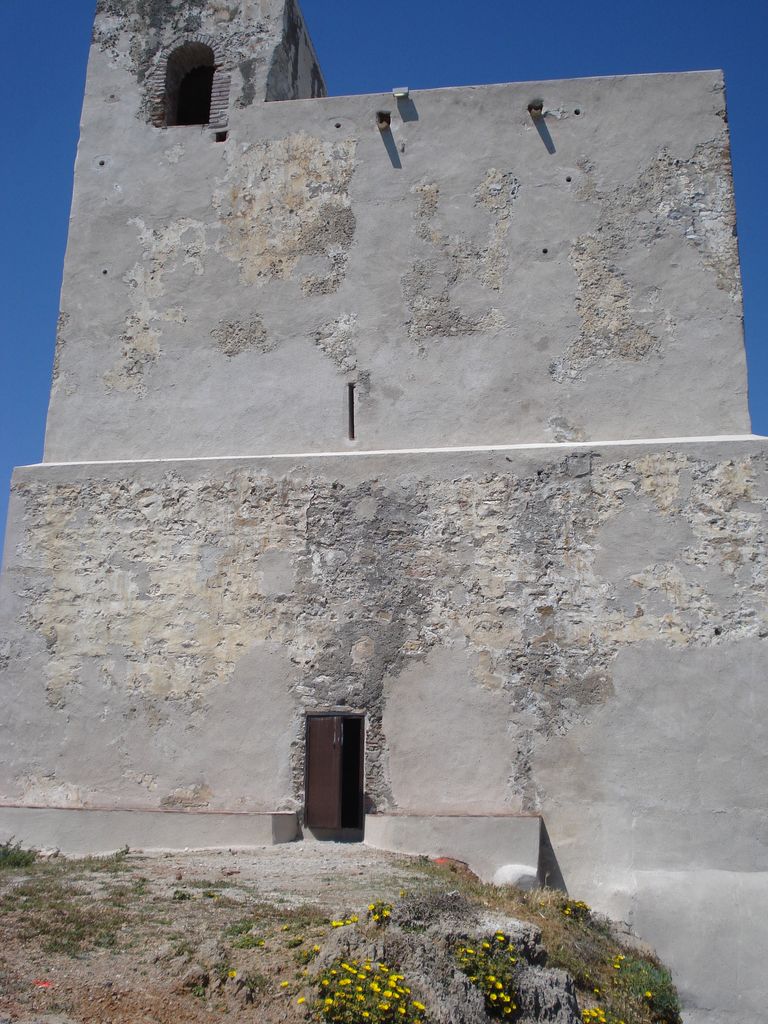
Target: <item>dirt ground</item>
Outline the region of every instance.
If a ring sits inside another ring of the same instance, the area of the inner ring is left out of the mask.
[[[333,929],[332,921],[347,921],[356,914],[363,918],[370,901],[397,899],[400,893],[443,887],[449,884],[420,860],[389,855],[357,844],[304,842],[250,850],[146,855],[131,852],[111,858],[68,861],[58,857],[30,868],[0,872],[0,1024],[87,1024],[171,1024],[236,1020],[274,1024],[308,1019],[302,993],[309,997],[306,966]]]

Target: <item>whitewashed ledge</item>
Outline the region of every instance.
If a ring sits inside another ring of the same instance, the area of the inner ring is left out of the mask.
[[[215,849],[219,848],[261,846],[294,841],[300,837],[297,816],[294,812],[224,812],[197,810],[68,808],[55,807],[0,806],[0,843],[12,838],[27,848],[57,848],[65,856],[105,855],[126,847],[147,850]]]

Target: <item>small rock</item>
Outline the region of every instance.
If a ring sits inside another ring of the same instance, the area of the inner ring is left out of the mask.
[[[539,1024],[544,1021],[550,1024],[578,1024],[582,1020],[577,1001],[574,981],[565,971],[538,967],[532,967],[521,972],[517,997],[521,1013],[517,1024]]]
[[[518,864],[505,864],[498,868],[493,877],[492,881],[495,886],[511,886],[526,890],[531,890],[540,886],[537,869],[533,866]]]

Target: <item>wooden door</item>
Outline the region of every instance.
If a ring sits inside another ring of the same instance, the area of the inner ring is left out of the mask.
[[[306,726],[305,824],[310,828],[327,829],[339,829],[342,825],[342,767],[343,745],[343,716],[325,715],[307,716]]]

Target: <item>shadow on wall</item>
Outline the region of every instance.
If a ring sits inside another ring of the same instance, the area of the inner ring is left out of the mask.
[[[399,154],[396,141],[389,127],[385,127],[381,132],[381,136],[392,165],[396,169],[402,169],[402,165]]]
[[[533,121],[541,138],[544,143],[548,153],[553,154],[556,152],[556,148],[548,128],[542,117]]]
[[[419,115],[416,107],[412,99],[403,97],[397,97],[397,103],[398,113],[401,119],[405,123],[419,121]]]
[[[543,817],[540,821],[540,838],[539,853],[538,874],[541,884],[550,888],[568,892],[545,824]]]

